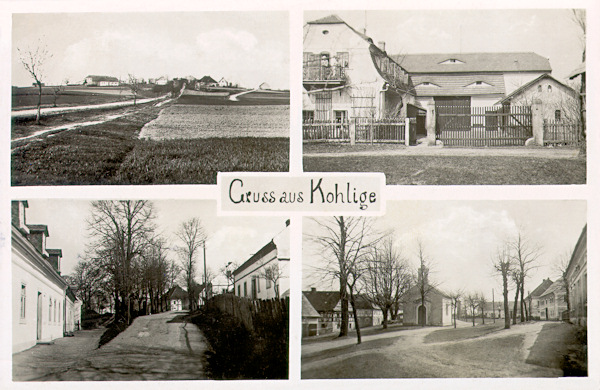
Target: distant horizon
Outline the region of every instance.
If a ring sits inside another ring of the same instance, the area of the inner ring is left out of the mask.
[[[256,88],[265,81],[272,89],[289,89],[289,28],[287,12],[280,11],[258,12],[229,12],[155,13],[95,13],[13,14],[12,86],[32,86],[33,80],[20,63],[18,49],[26,51],[40,45],[46,46],[51,56],[44,65],[45,77],[41,80],[47,85],[61,85],[68,79],[70,83],[83,81],[87,75],[103,75],[125,79],[131,74],[138,78],[184,78],[190,75],[200,78],[208,74],[217,81],[223,78],[232,83],[241,85],[247,88]]]

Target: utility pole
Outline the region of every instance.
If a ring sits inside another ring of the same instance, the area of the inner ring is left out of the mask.
[[[204,269],[204,281],[205,301],[205,305],[208,299],[208,288],[207,284],[206,265],[206,241],[203,241],[203,255],[204,265],[203,263]]]
[[[492,297],[493,311],[492,309],[493,315],[493,321],[495,324],[495,306],[494,293],[494,289],[492,289]]]

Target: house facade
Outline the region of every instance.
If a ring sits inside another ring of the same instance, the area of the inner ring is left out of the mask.
[[[46,249],[46,239],[49,235],[47,225],[34,225],[26,223],[26,209],[28,205],[27,201],[13,201],[11,205],[11,242],[12,284],[13,308],[12,313],[13,353],[19,352],[29,348],[39,343],[46,343],[61,337],[67,332],[74,328],[76,318],[80,319],[80,315],[81,305],[73,295],[67,293],[68,284],[60,274],[60,258],[63,253],[59,250]]]
[[[284,229],[278,233],[275,237],[234,271],[233,270],[234,282],[234,293],[239,297],[243,297],[253,299],[270,299],[282,297],[289,289],[290,234],[289,229],[289,220],[287,220]]]
[[[333,122],[343,123],[355,118],[375,118],[408,117],[409,110],[416,111],[414,90],[407,72],[385,52],[385,45],[382,41],[377,47],[371,38],[351,27],[335,14],[321,19],[309,22],[304,28],[303,79],[304,94],[303,101],[303,121]]]
[[[529,311],[531,318],[539,320],[545,315],[545,311],[541,309],[544,307],[540,304],[540,300],[543,295],[548,288],[553,285],[554,282],[548,278],[542,281],[525,299],[529,307]]]
[[[556,281],[549,287],[543,293],[538,299],[539,307],[538,309],[540,320],[551,320],[558,321],[562,319],[562,314],[567,310],[566,295],[566,290],[562,282],[563,281]]]
[[[444,326],[452,324],[452,301],[445,293],[434,287],[427,287],[428,292],[426,296],[425,302],[422,302],[419,286],[415,285],[405,294],[405,299],[403,315],[403,324],[412,325],[425,325]]]
[[[319,321],[321,317],[317,310],[314,308],[306,296],[302,293],[302,337],[306,337],[319,335]]]
[[[548,74],[544,74],[518,88],[496,103],[503,105],[526,106],[530,106],[537,101],[542,102],[542,117],[546,121],[562,122],[560,121],[577,122],[580,120],[580,98],[578,93],[570,87],[560,82]]]
[[[569,262],[566,273],[569,286],[570,311],[569,316],[570,321],[579,325],[587,326],[587,223],[582,231]]]

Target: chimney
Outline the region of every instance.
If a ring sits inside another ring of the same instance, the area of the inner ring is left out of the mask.
[[[287,228],[290,224],[290,219],[287,219],[285,223],[285,225]]]
[[[20,230],[22,234],[27,235],[30,233],[26,223],[25,209],[28,208],[28,202],[23,200],[11,201],[11,222],[14,226]]]
[[[39,253],[45,257],[49,257],[45,247],[46,243],[46,239],[49,235],[48,233],[48,229],[46,225],[27,225],[30,232],[27,238]]]
[[[384,52],[385,52],[385,42],[383,41],[379,41],[378,44],[379,49]]]
[[[316,292],[316,288],[315,287],[311,287],[311,292]]]
[[[60,249],[47,249],[48,256],[49,256],[47,260],[52,266],[55,271],[60,275],[61,273],[60,269],[60,265],[62,257],[62,250]]]

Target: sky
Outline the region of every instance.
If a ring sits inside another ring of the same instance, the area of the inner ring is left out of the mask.
[[[41,45],[46,47],[52,57],[45,63],[46,84],[57,84],[67,79],[71,83],[81,82],[88,75],[106,75],[127,79],[129,72],[139,78],[156,78],[164,75],[170,78],[192,76],[198,78],[209,75],[218,81],[223,77],[228,81],[247,87],[256,87],[266,81],[273,89],[289,89],[289,24],[287,12],[264,12],[138,13],[99,13],[13,14],[12,84],[20,86],[31,85],[32,80],[19,61],[18,49],[26,51]]]
[[[286,217],[216,217],[216,201],[168,200],[154,200],[157,230],[167,239],[168,245],[175,246],[179,242],[175,234],[181,223],[194,217],[199,217],[208,235],[206,247],[207,267],[218,275],[219,269],[231,261],[240,265],[260,249],[285,227]],[[71,273],[78,261],[79,257],[85,255],[86,245],[90,240],[87,231],[87,220],[91,212],[90,201],[84,200],[46,199],[28,200],[29,207],[26,211],[26,220],[28,224],[44,224],[48,226],[49,234],[46,246],[52,249],[62,249],[63,255],[61,269],[63,276]],[[220,275],[213,285],[226,285],[226,279]],[[178,263],[177,256],[172,250],[168,257]],[[197,280],[201,281],[202,271],[198,269]],[[197,259],[202,265],[202,254]]]
[[[388,54],[495,52],[534,52],[549,59],[553,70],[552,75],[562,81],[581,63],[582,47],[579,27],[572,21],[570,9],[522,9],[520,10],[450,10],[354,11],[315,11],[305,12],[305,22],[315,20],[333,13],[339,16],[351,26],[361,32],[366,25],[367,34],[374,42],[385,41]]]
[[[376,221],[377,231],[388,231],[413,270],[418,269],[417,242],[420,238],[426,254],[433,264],[430,277],[442,290],[449,291],[460,289],[466,292],[482,293],[491,300],[493,288],[496,301],[503,291],[501,278],[493,274],[492,257],[504,241],[514,237],[519,228],[532,244],[540,247],[537,268],[533,270],[525,285],[526,293],[533,290],[546,278],[558,280],[554,265],[560,255],[572,252],[586,221],[586,201],[556,201],[541,200],[537,201],[387,201],[387,214]],[[321,248],[305,235],[303,239],[303,291],[315,287],[321,290],[337,290],[340,282],[323,280],[316,270],[323,261]],[[316,234],[320,231],[314,220],[304,218],[303,230]]]

